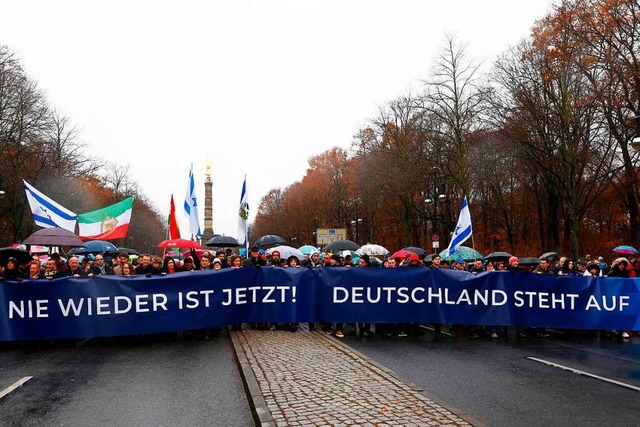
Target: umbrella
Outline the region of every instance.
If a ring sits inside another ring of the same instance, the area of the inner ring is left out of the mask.
[[[619,254],[628,255],[636,255],[640,253],[637,249],[631,246],[627,245],[623,245],[615,247],[612,251],[612,252]]]
[[[374,244],[365,244],[355,251],[357,255],[361,256],[365,254],[371,256],[385,256],[390,253],[387,249],[380,245]]]
[[[417,255],[416,253],[405,249],[401,249],[401,250],[395,252],[392,256],[393,258],[397,258],[404,259],[413,254]]]
[[[334,253],[343,258],[347,256],[351,256],[353,260],[354,256],[357,256],[355,253],[355,252],[348,250],[344,250]]]
[[[111,243],[107,241],[101,240],[93,240],[85,242],[84,247],[80,247],[74,248],[68,251],[67,254],[81,254],[104,253],[106,252],[113,253],[117,252],[117,247]]]
[[[513,256],[509,253],[505,252],[492,252],[492,253],[484,257],[483,260],[488,261],[499,261],[497,262],[503,261],[507,261]]]
[[[25,239],[22,243],[26,245],[62,246],[75,247],[81,247],[85,245],[80,238],[72,232],[61,228],[44,228],[35,232]]]
[[[424,261],[429,263],[433,262],[433,257],[436,256],[440,256],[437,254],[430,254],[425,256]]]
[[[266,235],[261,237],[255,241],[254,246],[265,248],[273,247],[281,244],[286,243],[286,240],[280,236],[276,235],[270,235]]]
[[[220,235],[210,238],[205,244],[205,246],[212,247],[226,248],[227,247],[237,247],[241,246],[239,242],[234,238],[230,236]]]
[[[126,253],[130,255],[139,255],[139,251],[136,250],[131,248],[122,247],[118,247],[117,250],[118,253]]]
[[[196,249],[195,252],[199,260],[202,256],[205,252],[206,253],[215,257],[215,252],[214,250],[212,255],[212,251],[207,250],[203,249]],[[181,254],[185,257],[190,257],[192,256],[191,251],[190,249],[185,251]]]
[[[358,262],[360,258],[355,252],[348,250],[342,250],[335,253],[335,254],[339,256],[344,260],[346,256],[351,256],[351,265],[356,265]]]
[[[424,259],[425,258],[427,254],[425,250],[421,248],[417,247],[409,246],[410,247],[405,247],[404,249],[415,253],[422,259]]]
[[[175,259],[182,260],[185,258],[185,255],[181,253],[176,249],[172,250],[170,250],[166,252],[165,256],[167,256],[171,257]]]
[[[199,243],[194,241],[183,239],[170,239],[168,240],[164,240],[159,243],[156,247],[163,248],[195,248],[200,249],[203,247]]]
[[[521,257],[523,258],[519,258],[519,265],[522,266],[535,266],[539,265],[540,261],[540,258],[532,257]]]
[[[344,250],[356,251],[360,246],[356,243],[352,241],[348,240],[337,240],[330,243],[324,247],[323,251],[326,252],[334,253],[339,251]]]
[[[371,257],[369,261],[371,266],[374,267],[378,267],[382,266],[382,261],[375,257]]]
[[[0,249],[0,265],[6,265],[6,260],[11,257],[15,258],[18,265],[24,264],[30,261],[32,257],[28,251],[12,247],[5,247]]]
[[[289,246],[284,245],[280,245],[266,250],[267,253],[270,254],[274,251],[279,251],[282,259],[287,259],[292,256],[296,257],[299,261],[300,260],[304,259],[304,255],[299,249]]]
[[[304,255],[309,255],[313,252],[320,252],[319,249],[314,246],[310,245],[305,245],[298,248]]]
[[[555,252],[547,252],[538,257],[541,259],[547,259],[551,261],[552,260],[558,259],[561,257]]]
[[[447,251],[446,249],[440,253],[441,260],[442,259],[450,262],[459,258],[461,258],[465,261],[470,261],[484,258],[483,255],[474,249],[464,246],[458,246],[455,250],[451,256],[447,256]]]

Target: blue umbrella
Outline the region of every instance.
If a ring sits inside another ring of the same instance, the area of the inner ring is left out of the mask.
[[[618,254],[631,255],[636,255],[640,253],[637,249],[631,246],[627,245],[621,245],[616,247],[611,251]]]
[[[309,255],[313,252],[320,252],[319,249],[314,246],[310,245],[305,245],[298,248],[303,254],[308,256]]]
[[[117,247],[111,243],[107,241],[101,240],[92,240],[84,243],[84,247],[76,248],[71,249],[68,254],[81,254],[104,253],[114,253],[118,252]]]

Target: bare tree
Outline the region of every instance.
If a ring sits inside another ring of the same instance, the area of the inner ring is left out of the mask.
[[[484,129],[484,113],[487,106],[487,89],[482,86],[480,70],[481,65],[473,62],[467,56],[465,46],[457,43],[453,35],[448,35],[445,40],[445,45],[437,60],[431,76],[425,83],[426,91],[422,107],[432,116],[432,126],[429,131],[433,139],[440,141],[439,146],[448,178],[456,183],[463,194],[470,194],[471,188],[468,178],[471,165],[467,153],[474,140],[474,136]]]

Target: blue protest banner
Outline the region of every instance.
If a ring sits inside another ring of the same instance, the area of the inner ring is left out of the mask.
[[[297,269],[263,267],[177,273],[165,276],[105,276],[17,282],[5,281],[0,287],[0,340],[16,340],[97,337],[185,330],[247,322],[424,322],[481,325],[495,325],[591,329],[640,330],[640,280],[592,277],[566,277],[504,272],[488,272],[477,275],[453,270],[357,268]]]

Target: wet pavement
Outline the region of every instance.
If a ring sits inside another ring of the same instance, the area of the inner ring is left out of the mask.
[[[418,386],[404,381],[391,371],[321,331],[300,330],[295,333],[284,331],[245,330],[230,333],[248,392],[253,402],[257,424],[265,426],[340,425],[349,426],[390,426],[394,425],[413,426],[437,425],[442,426],[468,426],[480,424],[456,409],[437,401]]]

